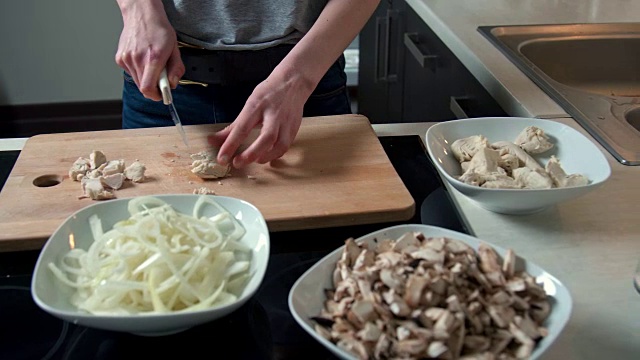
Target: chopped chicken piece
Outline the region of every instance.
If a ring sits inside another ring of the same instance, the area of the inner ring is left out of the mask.
[[[542,169],[533,169],[526,167],[514,169],[513,174],[514,179],[524,188],[529,189],[547,189],[552,188],[554,184],[553,181],[547,172]]]
[[[514,143],[530,154],[537,154],[545,152],[555,146],[549,141],[549,137],[545,134],[543,130],[537,127],[533,126],[528,126],[518,135],[514,141]]]
[[[502,155],[501,154],[501,158],[498,164],[501,167],[506,170],[506,171],[508,175],[512,175],[513,171],[514,170],[520,167],[520,163],[518,157],[512,154],[507,153]]]
[[[119,173],[123,173],[125,169],[125,165],[124,160],[120,159],[121,160],[112,160],[102,164],[98,168],[102,173],[104,175],[110,175]]]
[[[225,177],[230,173],[231,167],[230,165],[224,166],[216,162],[217,152],[214,150],[207,150],[191,155],[192,160],[194,160],[191,166],[191,171],[199,177],[207,179],[213,179]]]
[[[500,154],[503,155],[508,153],[514,155],[518,158],[520,163],[527,167],[534,169],[538,168],[542,169],[542,167],[534,158],[521,148],[515,144],[507,141],[499,141],[491,144],[492,149],[500,150]]]
[[[87,172],[85,176],[87,178],[96,179],[102,177],[103,175],[102,171],[98,169],[94,169]]]
[[[146,168],[144,164],[136,160],[136,161],[124,169],[124,173],[125,177],[135,183],[145,182],[145,174]]]
[[[498,165],[501,159],[498,151],[493,150],[489,148],[482,148],[471,159],[468,167],[467,172],[471,172],[472,171],[481,174],[488,174],[500,172],[499,169],[504,173],[504,170],[498,167]]]
[[[117,174],[113,174],[100,177],[99,178],[103,185],[104,186],[112,189],[117,190],[121,188],[125,180],[125,176],[121,173],[115,173]]]
[[[107,159],[105,155],[100,151],[96,151],[94,150],[90,155],[90,161],[91,169],[96,169],[103,164],[107,162]]]
[[[205,187],[201,187],[193,190],[193,194],[206,195],[215,195],[215,191]]]
[[[75,181],[80,181],[82,177],[84,177],[89,170],[91,169],[90,160],[82,157],[79,157],[72,165],[69,171],[69,178]]]
[[[588,178],[581,174],[575,174],[567,175],[561,165],[560,161],[553,155],[546,165],[546,170],[552,179],[556,186],[560,188],[567,187],[584,186],[588,184]]]
[[[487,138],[482,135],[475,135],[465,138],[456,140],[452,143],[451,148],[453,154],[459,162],[469,161],[477,152],[484,148],[488,148],[489,146]]]
[[[480,186],[484,188],[503,189],[518,189],[522,187],[519,183],[512,178],[504,174],[494,173],[495,174],[490,174],[482,176],[483,182]]]
[[[100,178],[88,178],[86,177],[82,179],[82,186],[83,194],[78,198],[90,198],[93,200],[103,200],[112,199],[116,196],[111,192],[105,189]]]

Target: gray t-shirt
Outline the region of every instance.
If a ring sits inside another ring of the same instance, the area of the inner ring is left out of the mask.
[[[325,6],[328,0],[179,0],[163,0],[164,6],[170,22],[176,30],[179,40],[213,50],[258,50],[282,44],[294,44],[302,38],[309,30]]]

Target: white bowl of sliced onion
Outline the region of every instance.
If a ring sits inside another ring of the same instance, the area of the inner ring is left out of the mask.
[[[264,277],[269,259],[270,239],[265,219],[256,207],[243,200],[222,196],[186,195],[162,195],[117,199],[94,204],[78,211],[65,220],[48,240],[41,252],[35,267],[31,287],[33,299],[40,308],[54,316],[73,323],[95,328],[145,335],[164,335],[179,332],[227,315],[240,307],[255,294]]]

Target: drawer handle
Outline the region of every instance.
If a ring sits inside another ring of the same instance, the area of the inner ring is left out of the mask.
[[[450,108],[451,112],[455,115],[457,119],[464,119],[469,118],[467,114],[460,104],[459,100],[466,100],[469,98],[463,97],[459,97],[451,96],[450,99]]]
[[[416,33],[404,33],[404,42],[405,46],[413,56],[422,68],[427,68],[435,73],[436,67],[437,55],[426,55],[421,52],[416,43],[419,43],[418,34]]]

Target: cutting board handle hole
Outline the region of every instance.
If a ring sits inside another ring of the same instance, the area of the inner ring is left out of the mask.
[[[50,187],[55,186],[61,183],[62,182],[62,178],[60,176],[56,175],[42,175],[33,180],[33,184],[37,187]]]

